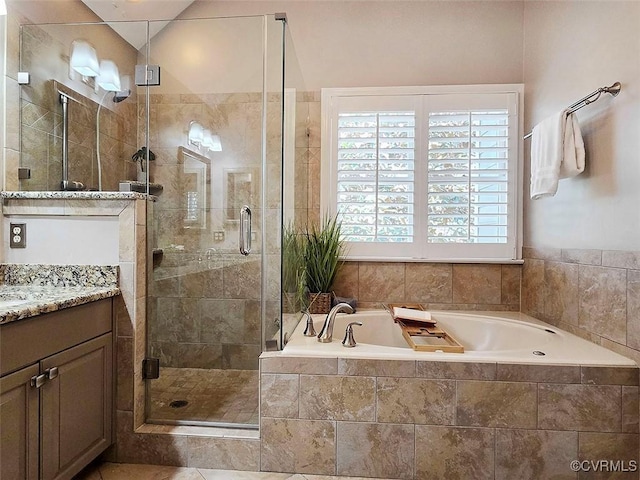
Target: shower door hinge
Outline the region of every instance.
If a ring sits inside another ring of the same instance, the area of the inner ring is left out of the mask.
[[[135,65],[135,84],[138,86],[160,86],[160,65]]]
[[[143,379],[159,379],[159,358],[144,358],[142,365],[142,371]]]

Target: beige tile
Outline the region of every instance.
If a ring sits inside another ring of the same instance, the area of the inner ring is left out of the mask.
[[[545,285],[544,319],[552,323],[564,322],[577,325],[578,321],[579,292],[578,287],[578,265],[556,262],[545,262],[545,269],[544,273]]]
[[[340,269],[334,282],[333,289],[336,295],[339,296],[351,298],[358,298],[358,278],[359,262],[345,262]]]
[[[425,426],[418,425],[415,432],[416,440],[416,465],[415,478],[433,479],[461,480],[472,479],[477,480],[494,478],[494,430],[482,428]]]
[[[579,325],[589,331],[623,344],[626,342],[626,297],[627,293],[626,276],[626,270],[603,267],[580,265],[579,276],[580,301],[579,308]]]
[[[639,382],[639,369],[636,367],[605,367],[581,366],[581,381],[583,384],[600,385],[617,385],[638,386]]]
[[[640,251],[622,251],[604,250],[602,253],[602,266],[640,270]]]
[[[330,358],[316,357],[312,358],[292,357],[288,357],[279,355],[261,358],[261,371],[264,373],[289,373],[312,374],[319,375],[323,374],[328,375],[336,375],[338,372],[338,363],[337,358]]]
[[[502,281],[501,304],[515,305],[520,306],[521,283],[522,275],[522,265],[501,265]]]
[[[524,264],[522,274],[522,284],[521,307],[523,312],[542,319],[544,315],[545,289],[545,260],[527,259]]]
[[[295,374],[269,374],[263,373],[261,376],[261,387],[260,394],[261,410],[260,415],[267,417],[298,418],[298,409],[299,375]]]
[[[542,429],[616,432],[621,430],[621,386],[539,384],[538,395],[538,428]]]
[[[375,421],[376,387],[375,377],[318,376],[300,375],[300,399],[299,414],[300,418],[322,420]]]
[[[470,381],[457,381],[457,411],[456,424],[463,426],[472,426],[518,428],[536,428],[537,412],[537,396],[535,383],[498,382]]]
[[[358,300],[364,302],[400,302],[404,301],[405,295],[405,263],[371,262],[362,262],[359,266],[359,287]]]
[[[537,247],[523,247],[523,258],[528,259],[534,259],[554,261],[562,261],[562,253],[561,249],[557,248],[545,247],[541,248]]]
[[[494,380],[496,377],[496,363],[447,362],[431,361],[416,361],[416,376],[429,378],[440,379],[475,380]]]
[[[640,405],[639,394],[639,388],[632,386],[622,386],[622,431],[628,433],[637,433],[640,431],[639,424]]]
[[[116,341],[117,352],[116,371],[116,409],[133,411],[133,339],[130,337],[119,337]]]
[[[118,411],[116,423],[117,443],[117,461],[121,463],[143,463],[173,466],[186,466],[188,461],[188,452],[187,437],[183,437],[159,434],[137,434],[132,432],[133,416],[131,412]],[[154,479],[159,477],[149,477]],[[131,478],[139,478],[133,476]]]
[[[442,425],[452,425],[455,421],[455,407],[456,393],[455,380],[433,380],[410,378],[399,378],[379,377],[377,381],[377,396],[376,417],[378,422],[389,423],[404,423]]]
[[[188,466],[198,468],[219,468],[224,469],[258,471],[260,466],[260,441],[256,440],[224,438],[202,437],[188,437],[189,460]]]
[[[273,472],[292,472],[334,475],[336,462],[336,446],[335,439],[336,431],[335,422],[325,421],[261,418],[261,470]]]
[[[562,383],[580,383],[580,366],[574,366],[544,365],[520,364],[507,364],[497,363],[497,380],[506,381],[543,382]]]
[[[337,429],[337,475],[409,479],[413,477],[414,453],[415,442],[413,425],[404,425],[338,422]]]
[[[416,370],[416,362],[405,360],[386,360],[366,359],[344,358],[338,358],[338,374],[344,375],[363,376],[377,376],[400,377],[414,377]]]
[[[243,472],[234,470],[210,469],[206,469],[198,468],[199,472],[205,480],[284,480],[288,480],[292,476],[288,473],[255,472]]]
[[[452,298],[454,303],[471,303],[500,304],[502,291],[501,265],[493,265],[455,264],[453,267],[453,294]]]
[[[627,270],[627,318],[626,322],[627,330],[627,345],[640,351],[640,270]]]
[[[562,261],[569,263],[576,263],[584,265],[602,265],[602,251],[595,249],[562,249]]]
[[[99,469],[102,480],[121,480],[125,479],[146,480],[202,480],[202,475],[194,468],[185,468],[165,466],[151,465],[123,464],[119,463],[110,463],[100,465]]]
[[[639,443],[637,434],[619,434],[607,433],[579,432],[578,460],[609,460],[613,462],[622,461],[628,470],[631,461],[638,463],[638,459]],[[611,480],[616,479],[637,479],[638,475],[637,471],[623,471],[615,472],[607,471],[603,469],[603,471],[597,472],[581,473],[580,478]]]
[[[578,432],[567,432],[532,430],[510,430],[496,429],[496,480],[529,479],[575,479],[577,474],[570,469],[570,462],[578,458]]]
[[[405,267],[405,301],[409,302],[424,303],[429,303],[433,302],[442,303],[452,303],[452,265],[448,264],[412,263],[407,263]]]

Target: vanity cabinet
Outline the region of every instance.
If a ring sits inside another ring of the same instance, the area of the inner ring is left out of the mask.
[[[3,375],[0,379],[0,476],[2,480],[25,479],[70,479],[108,447],[112,442],[113,366],[112,327],[112,309],[111,298],[0,326],[0,367]]]

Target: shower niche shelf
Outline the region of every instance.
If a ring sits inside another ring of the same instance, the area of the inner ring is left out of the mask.
[[[119,191],[129,191],[142,193],[146,193],[146,183],[137,181],[129,180],[124,180],[119,183]],[[149,194],[154,195],[160,195],[163,191],[163,185],[155,183],[149,183]]]

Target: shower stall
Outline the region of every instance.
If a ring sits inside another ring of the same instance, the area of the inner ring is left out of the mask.
[[[137,248],[146,252],[146,422],[257,428],[259,399],[258,358],[263,351],[280,348],[300,317],[294,308],[283,325],[282,260],[282,225],[307,222],[307,141],[303,83],[293,51],[285,14],[219,18],[186,18],[163,22],[119,22],[65,25],[24,25],[21,32],[21,70],[34,72],[31,86],[23,88],[21,169],[31,173],[20,181],[20,190],[59,190],[62,171],[60,157],[63,147],[68,150],[68,176],[91,188],[102,184],[102,191],[137,190],[152,194],[147,202],[146,245]],[[103,93],[92,77],[71,72],[69,47],[77,38],[91,39],[99,58],[109,55],[130,84],[131,95]],[[68,106],[68,132],[62,136],[60,95],[78,100]],[[42,125],[45,110],[51,124]]]

